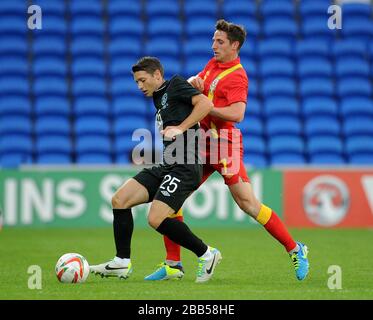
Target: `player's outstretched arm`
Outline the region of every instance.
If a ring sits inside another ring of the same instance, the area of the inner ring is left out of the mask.
[[[246,103],[242,102],[235,102],[228,106],[220,108],[215,107],[211,110],[210,115],[221,119],[227,121],[237,122],[241,122],[243,120],[245,113]]]

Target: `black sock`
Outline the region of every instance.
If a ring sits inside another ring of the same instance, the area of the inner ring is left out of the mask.
[[[131,240],[134,226],[132,213],[130,209],[113,209],[113,213],[114,217],[113,224],[114,235],[116,248],[117,251],[116,256],[120,258],[130,258],[131,248]]]
[[[160,233],[167,236],[168,238],[182,246],[190,250],[195,253],[198,257],[202,256],[208,249],[207,245],[200,239],[194,235],[187,225],[183,222],[179,221],[176,219],[166,218],[159,226],[156,230]]]

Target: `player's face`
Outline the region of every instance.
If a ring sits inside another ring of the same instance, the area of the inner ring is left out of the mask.
[[[213,49],[216,60],[220,62],[226,62],[230,61],[234,59],[236,54],[237,54],[237,50],[235,48],[235,41],[231,44],[227,36],[226,32],[220,30],[216,30],[213,37],[212,49]]]
[[[137,84],[138,88],[143,92],[145,96],[150,97],[153,95],[154,91],[158,89],[159,88],[160,80],[160,74],[157,70],[153,75],[145,71],[138,71],[134,73],[134,79]]]

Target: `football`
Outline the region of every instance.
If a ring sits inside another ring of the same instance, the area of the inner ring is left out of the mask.
[[[65,283],[81,283],[85,282],[88,277],[89,273],[89,265],[86,259],[81,255],[77,253],[66,253],[59,258],[56,264],[55,271],[57,277],[60,282]]]

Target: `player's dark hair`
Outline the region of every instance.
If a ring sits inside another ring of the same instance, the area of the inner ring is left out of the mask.
[[[223,19],[219,19],[221,20],[218,20],[215,26],[215,30],[223,31],[227,33],[227,36],[230,42],[231,43],[235,41],[239,41],[239,45],[238,50],[241,48],[246,38],[246,31],[244,27],[243,26],[228,22]]]
[[[151,57],[147,56],[139,59],[132,67],[132,72],[134,73],[140,71],[144,71],[152,75],[153,75],[156,70],[160,70],[162,77],[164,76],[164,69],[159,59],[155,57]]]

